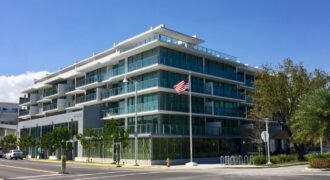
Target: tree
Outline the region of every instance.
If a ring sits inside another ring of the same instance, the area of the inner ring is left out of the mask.
[[[16,141],[17,143],[17,139],[15,135],[8,135],[4,137],[3,137],[2,141],[2,145],[5,150],[15,149],[17,144]]]
[[[47,152],[47,157],[54,152],[55,152],[56,149],[53,149],[56,147],[52,145],[54,144],[53,141],[54,141],[52,135],[54,134],[50,133],[46,133],[48,134],[44,134],[41,138],[40,143],[40,147],[46,150]]]
[[[299,103],[298,108],[294,114],[293,119],[292,117],[291,127],[293,131],[293,138],[298,141],[302,142],[315,144],[319,142],[320,138],[326,139],[330,143],[330,88],[324,88],[312,92],[307,95],[303,97]]]
[[[113,143],[121,143],[121,148],[124,149],[126,148],[128,144],[129,134],[123,127],[120,127],[117,121],[113,119],[110,120],[105,122],[103,129],[103,139],[106,144],[111,147]]]
[[[27,149],[36,145],[36,141],[35,140],[32,136],[28,135],[29,136],[21,136],[19,140],[18,144],[21,150],[26,152],[29,150]]]
[[[88,158],[88,162],[89,162],[91,155],[91,149],[98,146],[98,142],[100,141],[100,138],[97,133],[95,129],[89,128],[85,128],[87,129],[84,129],[83,133],[79,133],[78,135],[78,139],[83,147],[84,149],[88,149],[88,155],[87,153]]]
[[[264,149],[264,142],[261,137],[261,134],[264,130],[265,132],[265,123],[260,121],[255,121],[253,124],[253,130],[249,132],[250,133],[246,136],[248,136],[253,140],[250,142],[256,145],[257,145],[257,150],[258,148],[259,156],[261,154],[263,149]]]
[[[254,81],[255,91],[250,94],[252,101],[256,105],[252,107],[250,114],[256,118],[261,119],[266,117],[279,122],[282,126],[284,131],[292,138],[293,133],[290,127],[290,122],[293,115],[297,108],[299,101],[303,96],[311,91],[325,86],[329,81],[329,77],[324,71],[316,70],[312,73],[308,73],[302,64],[294,64],[290,59],[286,59],[279,66],[275,68],[268,66],[264,66],[262,70],[256,73],[256,80]],[[293,144],[298,154],[298,159],[303,161],[304,149],[304,144],[298,141],[294,141]]]

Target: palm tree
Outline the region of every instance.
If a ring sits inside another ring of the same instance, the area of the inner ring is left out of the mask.
[[[294,131],[293,135],[293,139],[308,143],[312,143],[314,144],[319,143],[320,138],[323,138],[330,142],[330,88],[324,88],[315,91],[303,97],[300,102],[297,110],[294,114],[292,120],[291,127]]]

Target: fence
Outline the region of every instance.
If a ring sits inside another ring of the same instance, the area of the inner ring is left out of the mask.
[[[233,155],[229,156],[220,156],[220,164],[229,165],[254,165],[253,155]]]

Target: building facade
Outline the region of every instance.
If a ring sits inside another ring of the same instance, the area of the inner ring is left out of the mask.
[[[0,102],[0,142],[4,136],[11,135],[16,135],[16,131],[18,120],[18,104],[14,103],[2,102]]]
[[[167,28],[161,25],[115,45],[112,48],[69,66],[36,81],[32,87],[23,91],[25,97],[20,98],[19,127],[20,134],[32,134],[36,138],[58,126],[70,127],[76,133],[80,133],[86,128],[101,128],[104,121],[114,119],[130,133],[129,145],[125,149],[125,159],[134,159],[134,144],[135,86],[133,82],[137,82],[138,150],[138,160],[150,163],[157,163],[167,158],[176,159],[189,159],[189,103],[188,92],[178,96],[172,87],[179,81],[187,79],[189,73],[191,74],[192,90],[192,122],[194,158],[204,158],[217,157],[223,154],[243,154],[256,150],[248,143],[251,138],[243,135],[242,131],[250,130],[253,125],[253,121],[247,117],[247,112],[251,106],[247,93],[253,90],[254,73],[257,69],[241,63],[233,56],[200,46],[204,41],[194,36],[190,36]],[[98,158],[111,158],[111,150],[94,150],[93,157]],[[76,158],[84,157],[84,152],[78,142]],[[127,78],[132,80],[127,83],[122,82]],[[78,119],[73,118],[75,114],[80,114]]]

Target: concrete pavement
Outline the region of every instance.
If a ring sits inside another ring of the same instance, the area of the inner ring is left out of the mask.
[[[242,179],[246,180],[265,179],[297,179],[301,180],[310,179],[322,179],[320,180],[330,179],[330,171],[326,171],[312,170],[308,169],[306,165],[288,167],[270,168],[228,168],[214,167],[210,168],[205,165],[200,165],[199,168],[185,168],[187,169],[173,168],[168,169],[166,168],[155,169],[145,168],[134,169],[130,168],[118,168],[107,166],[100,166],[80,164],[68,164],[67,168],[69,173],[64,175],[56,173],[60,170],[60,164],[47,162],[24,160],[8,160],[0,159],[0,177],[7,179],[26,180],[24,179],[45,180],[55,180],[59,179],[80,180],[109,179],[119,179],[126,180],[130,179],[139,180],[149,180],[153,179],[168,180],[172,179],[179,180],[199,180],[204,179],[211,180],[216,179],[220,180],[225,179]]]

